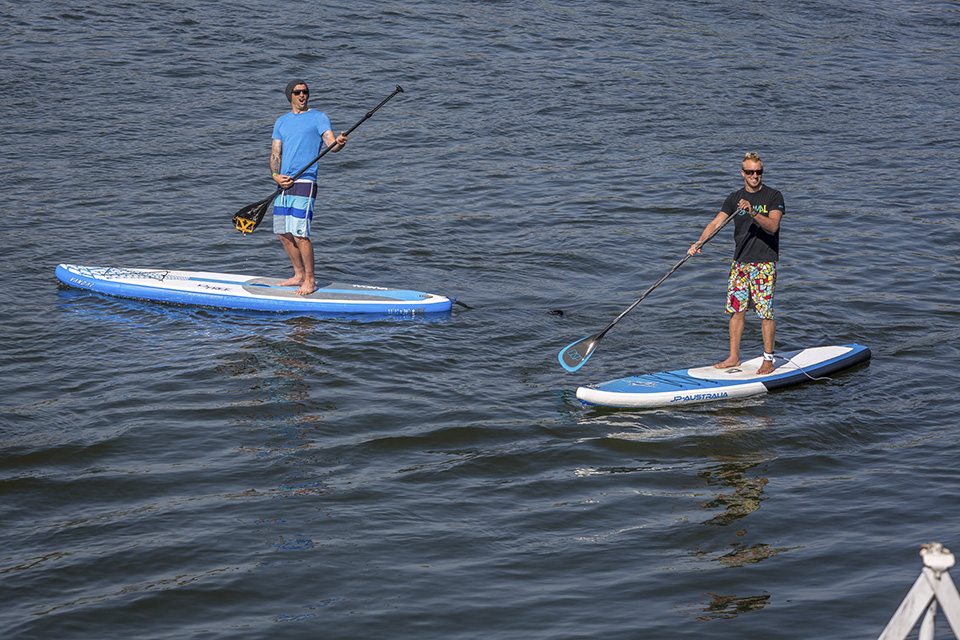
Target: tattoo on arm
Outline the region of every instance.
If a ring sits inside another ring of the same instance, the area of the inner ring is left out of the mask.
[[[323,135],[322,138],[325,144],[334,152],[340,149],[333,149],[336,145],[336,137],[331,130],[326,130]]]
[[[270,167],[271,173],[279,173],[282,165],[282,145],[281,141],[274,139],[271,146]]]

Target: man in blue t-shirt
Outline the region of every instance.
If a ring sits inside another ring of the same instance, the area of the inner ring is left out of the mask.
[[[304,81],[294,80],[286,86],[285,93],[292,110],[276,120],[273,131],[270,164],[273,179],[283,190],[274,202],[274,232],[278,235],[294,269],[294,275],[277,286],[298,286],[297,295],[308,295],[316,290],[313,246],[309,236],[317,190],[317,163],[315,162],[294,180],[295,176],[320,154],[322,144],[326,144],[332,153],[340,151],[348,140],[343,132],[337,137],[332,132],[329,119],[324,113],[308,108],[309,90]]]
[[[699,239],[688,251],[689,256],[700,252],[700,244],[731,216],[739,212],[734,222],[735,253],[729,277],[726,310],[731,315],[729,323],[730,351],[727,359],[715,365],[716,369],[740,366],[739,350],[747,308],[752,305],[760,318],[764,349],[763,360],[757,373],[763,375],[774,372],[775,324],[773,309],[773,298],[776,279],[776,264],[779,258],[779,234],[781,218],[784,212],[784,200],[780,192],[762,184],[763,165],[758,153],[746,153],[741,165],[741,173],[744,180],[744,187],[733,192],[726,198],[720,211],[704,230]]]

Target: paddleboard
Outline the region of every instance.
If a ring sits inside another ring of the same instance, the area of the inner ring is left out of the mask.
[[[723,369],[707,366],[628,377],[578,388],[577,396],[583,403],[608,407],[649,408],[721,401],[763,394],[771,390],[797,385],[815,378],[822,378],[868,361],[872,355],[867,347],[857,344],[838,346],[822,346],[775,354],[774,371],[766,376],[756,373],[762,362],[762,357],[742,362],[740,366]]]
[[[119,297],[188,305],[260,311],[329,313],[388,314],[438,313],[451,311],[452,302],[449,298],[433,294],[365,285],[335,283],[323,286],[313,293],[305,296],[297,295],[295,286],[277,286],[281,279],[219,273],[137,268],[97,267],[61,264],[56,267],[56,276],[63,284]]]

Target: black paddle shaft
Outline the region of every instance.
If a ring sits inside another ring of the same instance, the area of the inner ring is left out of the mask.
[[[237,212],[233,217],[235,228],[243,233],[250,233],[260,224],[272,200],[283,191],[278,187],[271,195],[253,204],[246,206]],[[402,86],[397,85],[395,90],[380,103],[349,129],[344,134],[348,135],[369,118],[397,94],[403,92]],[[332,147],[326,146],[317,157],[312,160],[291,178],[295,180],[323,157]]]
[[[368,119],[378,110],[382,107],[397,94],[403,92],[402,86],[397,85],[395,90],[378,105],[370,111],[360,120],[343,134],[348,135],[351,133],[364,122]],[[295,180],[301,175],[311,166],[317,162],[332,148],[328,146],[323,149],[318,156],[292,177],[292,180]]]
[[[629,307],[619,315],[603,330],[598,334],[598,338],[601,337],[608,331],[655,289],[661,284],[681,266],[693,255],[688,253],[670,269],[667,273],[648,289]],[[713,238],[731,220],[741,211],[738,211],[731,215],[701,242],[698,243],[697,248],[699,249]]]
[[[679,261],[662,277],[642,294],[637,300],[621,313],[600,332],[582,339],[569,345],[562,350],[559,355],[560,362],[568,371],[574,371],[582,366],[597,347],[604,336],[611,329],[625,316],[690,258],[693,254],[688,253]],[[739,210],[731,215],[703,240],[697,243],[698,249],[708,242],[735,217],[744,211]]]

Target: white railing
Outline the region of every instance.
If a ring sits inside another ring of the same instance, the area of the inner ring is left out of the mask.
[[[939,543],[923,544],[920,552],[924,565],[920,575],[909,591],[880,636],[878,640],[904,640],[914,627],[922,614],[923,620],[920,626],[918,640],[933,640],[938,603],[956,638],[960,640],[960,594],[947,571],[956,562],[953,554]]]

